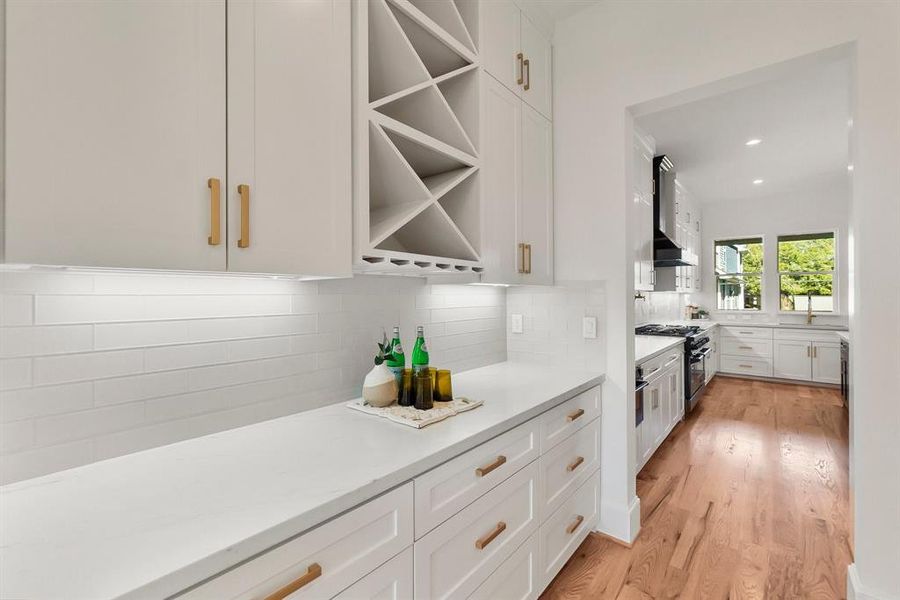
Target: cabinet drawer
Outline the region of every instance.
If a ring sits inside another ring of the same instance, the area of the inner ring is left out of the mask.
[[[413,598],[413,550],[411,545],[398,555],[366,576],[334,598],[334,600],[408,600]]]
[[[558,510],[549,517],[540,528],[541,564],[540,587],[547,586],[596,524],[599,504],[599,473],[595,473],[578,489],[574,495],[563,503]]]
[[[579,430],[599,415],[601,411],[601,387],[597,386],[578,395],[550,410],[540,417],[540,434],[541,438],[540,447],[541,453],[545,453],[573,433]]]
[[[398,488],[275,548],[179,596],[183,600],[207,599],[212,600],[261,600],[305,576],[309,581],[290,595],[291,600],[332,597],[413,543],[413,485],[408,483]]]
[[[745,357],[723,356],[720,357],[720,371],[724,373],[743,374],[764,377],[771,377],[773,369],[771,360],[767,359]]]
[[[532,420],[481,445],[415,479],[415,534],[417,539],[465,507],[530,462],[538,457],[538,443],[539,423],[537,419]]]
[[[495,571],[488,578],[467,600],[532,600],[538,597],[541,590],[537,577],[539,570],[538,566],[539,552],[538,534],[534,533]]]
[[[772,357],[772,341],[765,339],[740,339],[727,337],[722,340],[722,353],[727,355],[736,356],[761,357]]]
[[[600,465],[600,420],[596,419],[581,430],[563,441],[540,459],[541,471],[540,486],[541,492],[539,496],[542,516],[549,515],[559,507]]]
[[[648,360],[640,364],[643,372],[643,378],[648,381],[654,379],[662,374],[663,370],[678,360],[684,353],[683,344],[665,352],[661,355]]]
[[[723,326],[720,333],[723,338],[727,337],[740,338],[769,339],[773,339],[773,329],[766,327],[750,327],[728,326]]]
[[[789,340],[832,343],[839,343],[840,340],[834,331],[813,331],[801,329],[795,329],[786,328],[774,330],[774,340]]]
[[[417,597],[438,600],[444,598],[464,598],[472,594],[537,527],[536,501],[537,497],[538,462],[532,462],[463,510],[416,542],[414,547],[415,565],[415,589]]]

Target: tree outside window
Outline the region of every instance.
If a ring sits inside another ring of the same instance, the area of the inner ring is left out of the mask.
[[[715,246],[715,265],[717,284],[717,309],[722,310],[761,310],[763,262],[763,239],[758,237],[716,241]]]
[[[778,236],[778,265],[780,285],[780,310],[785,311],[807,311],[810,303],[814,312],[834,312],[833,290],[835,263],[835,239],[834,232],[827,233]]]

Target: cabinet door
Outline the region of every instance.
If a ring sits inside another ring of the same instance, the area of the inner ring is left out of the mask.
[[[225,269],[224,230],[219,245],[209,245],[212,202],[208,179],[217,178],[225,185],[225,1],[179,2],[96,0],[9,0],[6,4],[6,136],[5,261],[15,263],[216,271]],[[218,215],[225,222],[223,205]]]
[[[551,122],[527,105],[522,105],[522,158],[521,175],[522,179],[521,200],[520,241],[529,245],[526,253],[528,273],[523,278],[524,282],[535,284],[553,284],[553,230],[552,127]]]
[[[257,0],[228,3],[228,269],[232,271],[338,276],[351,274],[351,184],[350,3],[339,0],[306,0],[302,2],[270,2]],[[242,214],[242,201],[237,186],[249,186],[249,215]]]
[[[634,137],[633,158],[634,181],[635,257],[635,290],[653,291],[654,287],[653,276],[653,230],[652,165],[653,155],[652,142],[636,133]]]
[[[482,49],[481,53],[484,69],[509,89],[519,94],[522,86],[517,82],[522,78],[522,62],[524,58],[517,58],[518,54],[523,54],[520,37],[520,9],[510,0],[491,0],[480,2],[482,21],[481,31]]]
[[[811,379],[811,343],[806,341],[774,340],[774,366],[773,373],[775,377],[807,381]]]
[[[528,104],[539,112],[545,117],[552,120],[552,48],[550,42],[544,36],[526,16],[521,15],[521,44],[524,57],[524,82],[521,88],[521,96]]]
[[[517,230],[520,191],[521,187],[521,120],[522,102],[516,95],[491,76],[482,74],[482,110],[483,120],[482,143],[482,167],[480,173],[482,184],[483,247],[482,258],[484,266],[483,281],[493,283],[519,283],[521,279],[519,272],[521,255],[518,251]]]
[[[840,343],[816,342],[812,342],[812,380],[817,382],[837,384],[841,384],[841,370],[840,347]]]

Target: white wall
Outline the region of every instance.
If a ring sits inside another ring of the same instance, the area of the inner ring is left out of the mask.
[[[627,427],[633,406],[633,314],[632,217],[630,213],[632,113],[659,110],[749,83],[776,69],[791,68],[782,62],[850,43],[854,61],[855,112],[851,155],[854,165],[851,216],[851,311],[854,393],[851,421],[851,448],[855,520],[855,573],[871,596],[900,597],[900,439],[900,404],[895,400],[900,381],[900,280],[889,269],[900,261],[896,234],[900,221],[900,172],[895,163],[900,142],[900,3],[871,1],[719,2],[646,0],[642,2],[606,1],[558,23],[554,33],[554,88],[555,202],[556,235],[556,275],[563,280],[603,280],[606,284],[608,377],[604,392],[601,527],[608,533],[629,541],[636,533],[633,469],[633,427]]]
[[[685,319],[685,306],[692,301],[693,296],[688,294],[673,292],[641,292],[646,297],[642,300],[637,298],[634,302],[634,322],[636,326],[649,323],[664,324]]]
[[[717,320],[786,321],[805,322],[805,313],[801,315],[779,314],[779,284],[777,268],[777,236],[786,234],[836,231],[837,261],[837,310],[834,316],[821,315],[814,318],[817,324],[847,324],[849,301],[848,289],[849,271],[848,246],[850,210],[849,176],[841,174],[816,189],[808,189],[787,194],[757,199],[747,203],[722,202],[703,204],[703,233],[702,248],[703,256],[702,293],[696,298]],[[762,311],[717,311],[713,251],[715,240],[760,235],[764,238],[764,267]]]
[[[399,323],[404,341],[411,345],[417,324],[425,325],[432,363],[457,371],[505,360],[505,288],[482,286],[426,285],[424,278],[372,277],[312,282],[257,278],[109,273],[0,272],[0,480],[1,484],[357,397],[383,331]]]

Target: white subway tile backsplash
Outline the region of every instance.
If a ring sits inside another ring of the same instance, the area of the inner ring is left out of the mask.
[[[506,292],[505,288],[453,285],[429,285],[422,279],[364,276],[341,280],[301,281],[285,279],[173,274],[0,271],[0,417],[4,438],[0,452],[0,484],[345,400],[357,396],[383,333],[400,324],[404,343],[412,347],[416,325],[425,325],[433,364],[458,371],[506,360]]]

